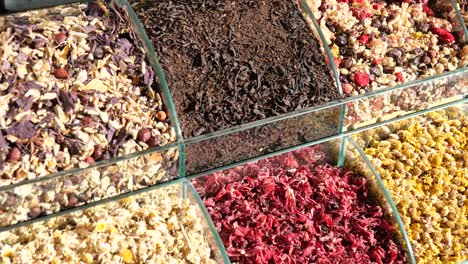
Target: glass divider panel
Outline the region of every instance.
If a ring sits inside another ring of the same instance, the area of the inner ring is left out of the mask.
[[[149,150],[122,158],[117,161],[110,163],[106,161],[97,163],[89,168],[76,170],[65,174],[54,177],[39,178],[33,181],[7,186],[0,187],[0,227],[14,224],[86,204],[148,187],[173,180],[179,177],[179,146],[167,146],[162,149],[158,148]]]
[[[452,72],[429,78],[427,80],[417,81],[399,86],[391,89],[379,91],[346,103],[347,109],[344,123],[345,127],[345,131],[351,131],[361,127],[404,116],[441,105],[462,100],[468,93],[468,68],[463,68]]]
[[[380,204],[384,210],[384,214],[386,214],[388,219],[393,220],[392,224],[398,226],[397,233],[397,237],[401,244],[405,246],[407,251],[407,256],[411,264],[416,264],[416,262],[411,244],[399,213],[390,195],[378,173],[375,169],[362,150],[354,141],[351,137],[346,137],[347,142],[346,159],[344,167],[360,173],[366,176],[372,182],[368,182],[369,192],[375,195],[372,198]]]
[[[457,33],[459,34],[463,34],[463,37],[460,39],[464,39],[466,43],[467,41],[468,43],[468,31],[467,26],[465,21],[465,17],[468,17],[468,14],[466,14],[462,15],[462,11],[460,6],[457,2],[457,0],[449,0],[452,5],[454,10],[453,11],[452,15],[453,22],[459,29]],[[461,1],[465,1],[465,5],[468,5],[468,3],[466,3],[466,0]],[[454,17],[453,16],[456,16],[456,18]]]
[[[342,106],[340,104],[327,107],[325,107],[310,111],[305,109],[304,113],[290,114],[279,117],[252,123],[247,126],[240,126],[235,130],[219,135],[214,135],[210,137],[204,137],[202,136],[186,141],[186,175],[192,175],[204,172],[241,161],[261,156],[306,143],[315,141],[339,134],[339,129],[340,117]]]
[[[228,256],[225,248],[219,235],[209,214],[205,206],[197,192],[190,182],[184,180],[184,185],[187,186],[187,196],[192,202],[197,204],[201,215],[203,215],[205,225],[205,230],[210,230],[210,235],[208,235],[209,244],[212,251],[213,256],[218,263],[222,263],[229,264],[231,263]]]
[[[131,21],[131,25],[135,28],[137,33],[143,41],[145,50],[147,53],[150,62],[158,77],[160,87],[162,91],[163,97],[163,101],[169,112],[173,127],[175,128],[176,135],[178,140],[182,140],[182,136],[179,121],[171,93],[170,93],[166,79],[164,71],[160,64],[152,43],[147,35],[145,30],[141,22],[130,4],[127,0],[116,0],[119,5],[123,6],[128,13]]]
[[[312,9],[314,3],[320,3],[320,1],[302,0],[298,0],[299,5],[304,12],[304,16],[307,22],[321,43],[322,48],[324,53],[325,53],[326,59],[331,70],[335,80],[335,84],[337,87],[340,94],[343,94],[338,68],[333,57],[329,47],[329,43],[327,42],[323,32],[321,28],[317,22],[317,20]]]

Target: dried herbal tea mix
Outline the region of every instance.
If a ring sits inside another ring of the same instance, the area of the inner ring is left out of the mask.
[[[145,54],[133,32],[127,26],[128,18],[124,10],[97,2],[101,5],[73,5],[0,17],[0,55],[1,59],[0,72],[0,185],[7,185],[75,167],[84,167],[93,162],[135,152],[174,141],[176,133],[170,126],[154,81],[154,72],[145,60]],[[154,153],[150,153],[101,167],[86,170],[29,184],[25,184],[0,192],[0,226],[5,226],[87,203],[156,184],[177,177],[178,153],[177,147]]]
[[[444,111],[438,111],[419,117],[368,131],[359,138],[360,143],[366,146],[365,151],[377,169],[398,208],[419,263],[459,263],[468,259],[468,198],[468,121],[465,113],[459,108],[450,108]]]
[[[343,92],[349,96],[356,95],[448,72],[468,66],[468,47],[463,36],[455,10],[450,1],[433,0],[429,1],[409,0],[386,1],[378,0],[322,0],[308,0],[321,27],[339,69]],[[347,125],[381,119],[383,114],[394,116],[426,107],[428,103],[434,105],[457,99],[468,91],[461,83],[443,80],[415,87],[370,99],[352,103],[348,106]]]
[[[369,204],[369,197],[365,179],[345,170],[324,163],[325,155],[318,146],[304,149],[200,178],[194,180],[194,184],[203,196],[205,204],[223,241],[231,261],[238,263],[405,263],[406,256],[393,234],[393,227],[385,218],[381,206]]]
[[[154,46],[157,54],[165,71],[169,87],[172,93],[185,137],[195,136],[293,111],[337,99],[339,95],[320,50],[320,45],[308,27],[294,1],[273,0],[269,1],[236,0],[208,1],[204,0],[184,1],[172,1],[130,0]]]
[[[0,233],[0,258],[3,263],[105,263],[153,263],[157,264],[170,263],[190,263],[195,264],[216,263],[211,257],[211,250],[206,235],[201,213],[196,205],[191,204],[190,200],[181,198],[179,193],[181,187],[177,185],[142,194],[56,218],[43,222],[36,223],[10,231]]]
[[[0,185],[5,185],[76,167],[84,167],[93,162],[143,150],[149,147],[162,145],[175,140],[175,133],[168,123],[161,98],[157,92],[153,71],[145,59],[145,54],[134,33],[128,26],[128,19],[120,12],[101,4],[78,5],[21,13],[0,17]]]

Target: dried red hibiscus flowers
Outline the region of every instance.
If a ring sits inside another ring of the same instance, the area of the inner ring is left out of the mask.
[[[212,218],[232,261],[243,263],[402,263],[406,260],[405,253],[396,242],[392,234],[393,227],[384,219],[382,208],[368,203],[368,193],[365,180],[341,169],[327,164],[323,165],[324,155],[317,148],[313,147],[218,173],[197,180],[193,183],[201,192],[204,197],[204,202]]]

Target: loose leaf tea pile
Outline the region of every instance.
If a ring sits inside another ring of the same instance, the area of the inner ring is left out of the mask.
[[[226,128],[312,106],[338,98],[338,93],[320,50],[320,44],[314,37],[293,1],[274,0],[270,1],[233,0],[213,1],[200,0],[190,1],[165,1],[133,0],[132,4],[152,41],[164,69],[182,125],[184,136],[194,136]]]
[[[406,259],[404,252],[399,246],[392,235],[393,226],[384,218],[382,208],[369,203],[368,191],[366,187],[366,180],[342,169],[326,164],[322,161],[324,155],[316,146],[253,164],[211,175],[195,183],[205,196],[204,201],[232,261],[242,263],[400,263],[404,263]],[[310,166],[298,166],[306,163]]]

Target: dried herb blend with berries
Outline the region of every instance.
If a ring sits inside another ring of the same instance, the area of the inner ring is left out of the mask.
[[[89,163],[143,150],[149,147],[162,145],[175,141],[175,133],[166,120],[157,119],[156,113],[164,109],[161,98],[156,89],[153,71],[145,59],[145,53],[134,33],[128,26],[123,14],[102,4],[65,6],[21,13],[0,17],[0,185],[5,185],[77,167],[86,167]],[[141,128],[147,129],[156,140],[151,145],[137,136]]]
[[[468,66],[468,50],[456,12],[450,1],[436,0],[425,1],[415,0],[394,0],[390,1],[374,0],[325,0],[321,1],[307,0],[324,34],[340,73],[340,78],[344,94],[353,96],[410,82],[449,72]],[[349,105],[345,125],[360,126],[401,115],[459,99],[468,91],[458,75],[457,77],[446,78],[405,89],[398,90],[375,97],[354,102]]]
[[[392,235],[393,226],[384,218],[381,207],[368,203],[369,199],[366,180],[340,168],[323,163],[324,155],[316,146],[241,167],[214,174],[204,178],[196,179],[194,183],[204,197],[204,202],[212,218],[232,261],[242,263],[329,263],[332,259],[333,263],[405,263],[406,255]],[[306,163],[310,166],[298,166]]]
[[[197,0],[193,1],[168,1],[132,0],[131,2],[152,41],[166,74],[167,80],[175,102],[185,137],[195,136],[312,106],[339,98],[338,93],[320,50],[320,46],[303,19],[294,1],[250,1],[245,0],[237,1],[230,0],[216,1]]]

